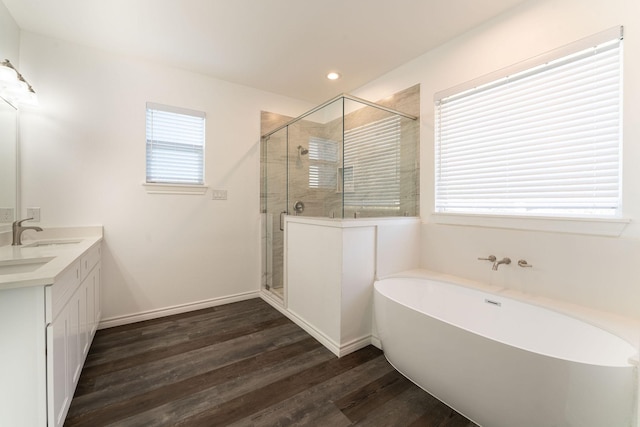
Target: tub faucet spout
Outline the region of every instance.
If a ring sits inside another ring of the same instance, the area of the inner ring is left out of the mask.
[[[510,264],[511,262],[510,258],[506,257],[501,260],[494,262],[492,269],[492,270],[497,271],[500,264]]]

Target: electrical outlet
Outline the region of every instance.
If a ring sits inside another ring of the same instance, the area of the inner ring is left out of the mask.
[[[0,208],[0,223],[9,223],[14,221],[14,208]]]
[[[227,200],[227,190],[219,190],[213,189],[212,192],[212,199],[215,200]]]
[[[32,208],[27,208],[27,218],[33,218],[33,222],[40,222],[41,217],[40,213],[40,209],[39,207],[36,207]]]

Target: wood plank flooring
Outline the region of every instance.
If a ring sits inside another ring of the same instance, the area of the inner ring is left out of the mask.
[[[377,348],[370,346],[339,359],[276,310],[260,299],[246,301],[98,331],[91,348],[66,420],[65,426],[326,426],[391,426],[470,427],[475,425],[422,390],[394,370]]]

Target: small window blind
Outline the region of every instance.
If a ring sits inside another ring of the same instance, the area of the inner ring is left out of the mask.
[[[391,116],[384,119],[345,131],[344,136],[344,172],[345,184],[344,205],[349,207],[390,208],[400,208],[400,190],[401,116]]]
[[[338,142],[317,137],[310,137],[309,142],[309,187],[319,189],[327,189],[336,190],[336,172],[339,160],[338,151]]]
[[[196,111],[156,104],[147,103],[146,116],[146,183],[153,183],[190,184],[203,185],[204,181],[205,117],[205,113]]]
[[[473,88],[436,99],[436,149],[435,208],[437,212],[524,214],[563,216],[609,216],[617,214],[620,206],[621,122],[621,36],[619,28],[616,36],[612,39]]]

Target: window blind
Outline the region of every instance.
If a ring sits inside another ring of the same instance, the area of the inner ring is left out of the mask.
[[[338,152],[338,142],[318,137],[310,137],[308,146],[309,166],[309,187],[311,188],[335,190],[337,185],[336,176],[336,171],[339,159]]]
[[[147,103],[146,118],[146,179],[147,183],[204,184],[205,113],[157,104]]]
[[[612,40],[474,88],[436,100],[435,189],[435,210],[439,212],[606,216],[615,215],[620,208],[621,120],[621,36]]]
[[[400,194],[401,116],[391,116],[382,120],[351,129],[344,132],[344,170],[345,184],[344,205],[351,207],[391,208],[400,208]]]

